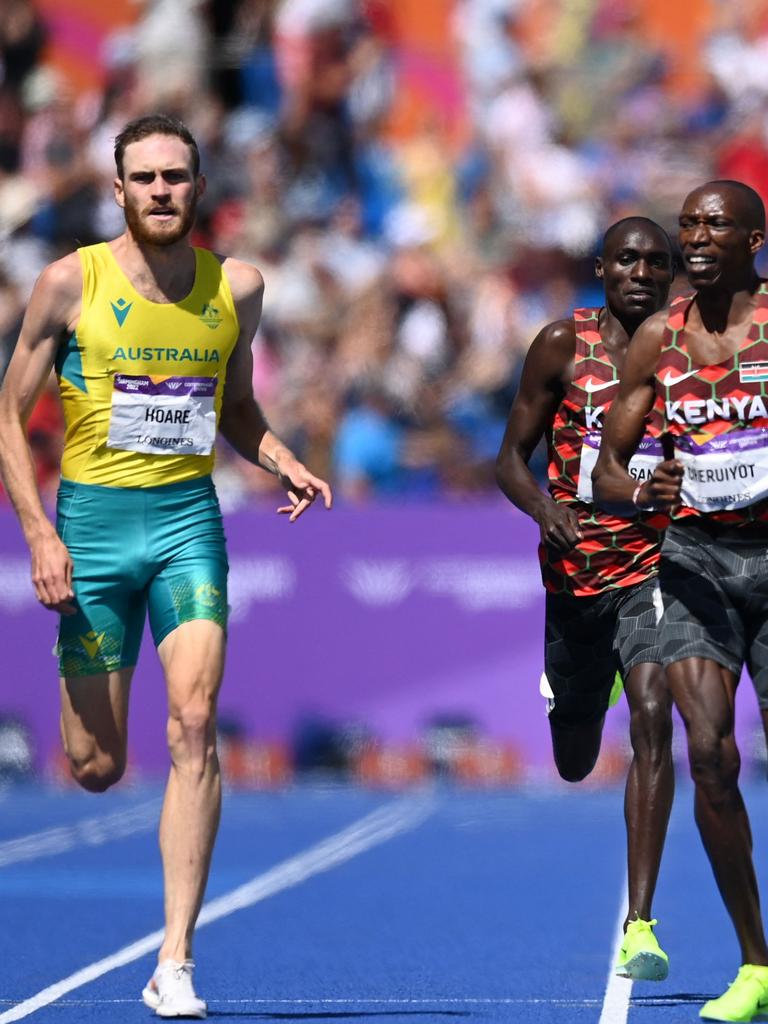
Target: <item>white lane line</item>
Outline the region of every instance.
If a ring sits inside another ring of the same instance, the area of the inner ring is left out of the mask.
[[[281,891],[294,886],[314,875],[334,867],[369,849],[418,826],[432,813],[436,802],[429,796],[402,799],[386,805],[301,853],[284,861],[227,894],[204,904],[198,920],[198,928],[258,902]],[[7,1024],[21,1019],[54,1002],[64,995],[159,948],[163,937],[163,929],[156,931],[46,988],[0,1015],[0,1024]]]
[[[629,979],[618,977],[614,972],[615,965],[618,961],[620,951],[623,940],[623,926],[628,898],[627,884],[625,880],[622,892],[619,909],[619,913],[610,961],[607,985],[603,1001],[602,1011],[598,1024],[626,1024],[628,1015],[633,982]]]
[[[209,1009],[218,1007],[235,1005],[239,1007],[284,1005],[310,1007],[315,1006],[347,1006],[351,1005],[370,1006],[417,1006],[512,1005],[547,1005],[577,1007],[592,1007],[601,1005],[601,999],[514,997],[420,998],[386,998],[348,997],[344,998],[287,999],[281,998],[216,999],[208,1001]],[[106,1005],[135,1005],[139,1002],[138,998],[128,999],[96,999],[90,1000],[62,999],[57,1002],[56,1009],[78,1006],[91,1007]],[[691,999],[685,998],[677,1001],[690,1003]],[[667,1005],[666,999],[662,1005]]]
[[[155,798],[135,806],[118,810],[102,816],[85,818],[71,825],[52,828],[17,838],[0,842],[0,868],[12,864],[67,852],[82,846],[96,846],[132,835],[150,831],[157,826],[162,802],[162,798]]]

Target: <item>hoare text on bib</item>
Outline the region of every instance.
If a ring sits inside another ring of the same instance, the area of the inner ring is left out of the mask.
[[[115,374],[107,445],[111,448],[153,454],[173,454],[210,455],[215,439],[216,427],[215,397],[217,377],[160,377],[144,375]]]

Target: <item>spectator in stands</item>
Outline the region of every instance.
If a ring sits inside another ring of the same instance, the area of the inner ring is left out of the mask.
[[[0,8],[0,373],[21,307],[39,270],[62,250],[115,235],[111,155],[116,126],[159,105],[189,122],[199,139],[209,185],[198,220],[197,241],[258,264],[266,280],[264,318],[254,345],[254,385],[271,422],[313,466],[333,468],[349,501],[395,494],[458,494],[495,487],[490,472],[529,337],[576,305],[592,303],[591,266],[603,225],[639,211],[672,227],[681,199],[697,182],[725,175],[745,180],[768,198],[768,131],[763,111],[768,90],[768,27],[751,5],[724,5],[711,28],[692,24],[701,46],[682,50],[672,29],[659,41],[651,9],[602,1],[577,8],[557,0],[454,0],[437,37],[429,19],[409,28],[421,9],[372,0],[211,0],[144,0],[133,21],[104,42],[102,88],[78,95],[48,57],[57,32],[30,0],[6,0]],[[253,475],[223,449],[218,474],[232,504],[262,491],[269,478]],[[38,449],[42,474],[55,454],[55,420],[47,410]],[[674,57],[687,60],[685,89]]]

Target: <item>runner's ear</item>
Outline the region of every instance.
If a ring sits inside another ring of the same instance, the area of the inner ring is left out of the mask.
[[[750,249],[753,254],[758,252],[762,247],[765,241],[765,232],[759,229],[755,229],[750,232],[749,241]]]

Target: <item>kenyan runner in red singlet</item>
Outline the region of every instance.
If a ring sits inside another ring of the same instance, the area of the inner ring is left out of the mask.
[[[673,697],[685,723],[696,796],[696,820],[721,893],[736,930],[743,962],[738,975],[721,997],[708,1001],[699,1014],[708,1021],[750,1021],[768,1012],[768,954],[753,864],[749,819],[738,786],[740,756],[734,736],[734,705],[737,685],[744,663],[749,668],[768,729],[768,346],[768,293],[753,264],[765,238],[765,209],[759,195],[741,182],[713,181],[687,196],[680,215],[680,247],[695,295],[687,301],[643,323],[633,341],[618,396],[607,422],[594,479],[600,501],[671,510],[672,521],[662,545],[659,577],[664,607],[659,643]],[[648,480],[637,486],[627,468],[650,414],[652,431],[662,439],[666,457]]]
[[[657,582],[660,542],[668,516],[654,512],[619,516],[593,507],[590,475],[597,459],[604,416],[618,391],[623,363],[632,336],[641,323],[664,305],[673,276],[671,243],[664,230],[646,218],[627,218],[608,229],[595,270],[604,283],[606,305],[599,309],[576,309],[572,318],[547,325],[531,344],[497,464],[497,480],[507,497],[541,526],[540,558],[546,594],[544,694],[547,698],[555,764],[562,778],[576,782],[589,775],[598,757],[606,713],[617,673],[621,673],[631,710],[633,759],[628,778],[626,799],[629,852],[629,905],[617,973],[625,977],[660,980],[667,976],[668,960],[652,932],[651,906],[672,799],[671,708],[657,643],[657,619],[661,608]],[[663,456],[659,442],[649,437],[631,465],[638,482],[648,479]],[[544,494],[527,466],[534,449],[545,436],[549,452],[549,495]]]
[[[591,475],[597,459],[604,416],[617,392],[619,383],[618,371],[604,347],[599,328],[601,309],[576,309],[572,317],[576,340],[572,380],[554,417],[549,442],[549,491],[555,501],[567,504],[576,512],[583,537],[566,553],[543,542],[539,549],[544,585],[549,592],[586,596],[635,585],[649,579],[657,573],[661,540],[668,521],[667,514],[639,513],[627,519],[593,507]],[[646,437],[632,461],[630,471],[638,482],[649,478],[663,454],[659,440]]]
[[[715,523],[737,527],[768,523],[768,321],[768,283],[761,281],[754,297],[755,304],[746,336],[737,350],[715,365],[698,365],[686,342],[686,326],[695,301],[693,297],[677,305],[667,321],[655,378],[655,397],[650,429],[658,436],[669,434],[674,441],[675,457],[684,465],[681,493],[682,503],[674,513],[676,519],[694,516]]]

